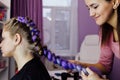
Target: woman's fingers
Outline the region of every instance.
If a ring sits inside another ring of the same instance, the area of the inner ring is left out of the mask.
[[[90,68],[86,68],[87,72],[88,70],[89,75],[94,74],[95,74]]]
[[[87,80],[88,77],[85,75],[83,71],[81,73],[82,80]]]
[[[105,80],[101,78],[95,73],[91,70],[92,69],[87,68],[86,69],[89,74],[88,76],[84,74],[83,70],[81,73],[81,76],[83,80]]]

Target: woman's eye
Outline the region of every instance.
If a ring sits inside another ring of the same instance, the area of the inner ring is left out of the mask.
[[[94,9],[95,9],[99,6],[95,6]]]
[[[98,8],[98,5],[93,5],[93,8],[96,9]]]

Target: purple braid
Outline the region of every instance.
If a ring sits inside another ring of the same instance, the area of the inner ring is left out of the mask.
[[[80,65],[75,64],[68,62],[70,61],[65,60],[58,56],[54,56],[56,55],[53,53],[45,47],[42,48],[42,51],[38,43],[40,43],[39,32],[39,31],[35,26],[34,22],[30,22],[26,19],[28,18],[22,17],[19,16],[19,18],[18,16],[16,20],[27,25],[27,27],[29,27],[31,35],[32,35],[32,40],[35,44],[35,49],[39,54],[40,56],[42,54],[43,55],[50,61],[51,61],[55,64],[57,64],[65,69],[79,72],[83,71],[85,75],[89,75],[89,74],[86,70],[85,68]]]
[[[20,21],[19,22],[27,24],[28,22],[28,20],[24,17],[19,16],[19,18],[18,16],[16,20]]]
[[[41,54],[41,50],[40,45],[42,44],[40,44],[39,31],[37,28],[36,26],[35,28],[35,23],[31,20],[27,19],[27,17],[23,17],[19,16],[19,18],[18,16],[16,20],[19,21],[19,22],[24,24],[29,28],[31,36],[32,42],[33,42],[35,46],[33,50],[36,52],[34,53],[39,53],[39,56]]]
[[[23,17],[19,16],[19,18],[18,16],[16,20],[22,23],[26,24],[27,27],[29,27],[32,38],[33,43],[34,42],[38,39],[39,35],[39,30],[35,27],[35,23],[32,21],[33,22],[27,21],[29,20],[25,17]]]

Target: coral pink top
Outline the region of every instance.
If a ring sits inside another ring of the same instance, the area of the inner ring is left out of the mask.
[[[99,62],[100,63],[105,66],[106,70],[109,71],[111,70],[113,59],[114,55],[118,58],[120,59],[119,47],[119,43],[118,42],[114,42],[113,35],[111,35],[110,40],[106,45],[102,46],[101,47],[101,52]]]

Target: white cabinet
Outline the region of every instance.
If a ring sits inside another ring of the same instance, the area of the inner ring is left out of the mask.
[[[3,22],[9,19],[10,17],[10,0],[0,0],[0,30],[2,28],[3,24]],[[0,51],[0,80],[9,80],[9,58],[4,58],[3,59],[2,54]],[[1,36],[1,32],[0,34]]]

